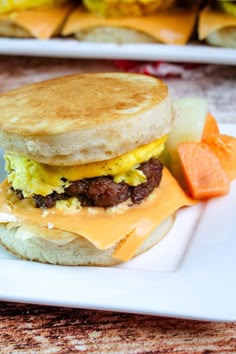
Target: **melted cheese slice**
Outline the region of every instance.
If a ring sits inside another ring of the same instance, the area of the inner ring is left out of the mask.
[[[27,30],[32,36],[41,39],[47,39],[58,33],[59,33],[61,27],[67,16],[72,8],[71,4],[59,7],[49,9],[31,10],[27,10],[11,13],[8,17],[11,21]]]
[[[197,13],[197,9],[172,11],[167,13],[161,13],[150,16],[115,18],[108,18],[98,17],[88,12],[84,11],[79,7],[73,11],[69,17],[61,33],[66,36],[73,34],[81,30],[86,30],[90,28],[103,26],[114,27],[120,27],[132,29],[145,33],[160,42],[168,44],[186,44],[192,33],[196,19]]]
[[[147,200],[140,204],[125,208],[124,210],[119,208],[112,212],[108,212],[101,208],[82,208],[81,210],[63,211],[56,209],[50,209],[46,212],[34,207],[28,199],[20,200],[13,194],[9,195],[8,190],[9,186],[6,180],[1,184],[0,203],[0,223],[16,222],[20,224],[27,223],[37,225],[43,227],[58,229],[71,232],[84,237],[99,249],[106,249],[123,240],[122,244],[118,247],[113,256],[126,261],[131,258],[139,247],[156,227],[169,216],[181,207],[195,204],[195,201],[187,196],[174,178],[167,169],[164,169],[161,183]],[[54,242],[58,241],[53,239]]]
[[[200,13],[198,26],[199,39],[201,40],[205,39],[208,35],[225,27],[230,27],[235,26],[236,28],[236,16],[230,15],[222,12],[211,10],[208,6],[207,8],[206,8]]]

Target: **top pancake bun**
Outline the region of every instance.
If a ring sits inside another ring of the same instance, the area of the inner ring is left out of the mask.
[[[61,77],[25,86],[7,93],[0,95],[0,136],[1,146],[9,151],[26,155],[39,162],[54,165],[67,166],[105,160],[121,155],[139,146],[150,142],[168,133],[172,128],[176,113],[175,108],[169,94],[167,85],[159,79],[144,75],[125,73],[88,73]]]

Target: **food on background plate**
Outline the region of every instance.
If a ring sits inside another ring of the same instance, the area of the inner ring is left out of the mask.
[[[61,27],[73,6],[68,0],[33,0],[35,1],[23,0],[14,1],[7,0],[0,4],[0,36],[26,38],[35,37],[41,39],[47,39],[60,33]]]
[[[19,10],[23,10],[37,8],[48,8],[61,5],[67,2],[67,0],[5,0],[0,3],[0,12],[1,14]]]
[[[200,40],[204,40],[210,45],[226,47],[236,48],[236,3],[233,1],[228,1],[218,0],[216,1],[212,1],[209,6],[206,7],[200,12],[198,26],[198,35]]]
[[[83,3],[86,9],[92,13],[98,16],[109,17],[114,17],[137,16],[144,16],[154,14],[154,13],[167,10],[174,6],[176,2],[175,0],[114,0],[99,0],[101,1],[93,0],[83,0]]]
[[[193,31],[196,20],[198,7],[196,2],[190,6],[180,7],[173,1],[133,0],[112,1],[106,0],[99,1],[85,0],[83,6],[78,6],[69,16],[62,30],[62,36],[74,36],[80,40],[84,41],[101,42],[132,43],[147,43],[186,44],[190,38]]]

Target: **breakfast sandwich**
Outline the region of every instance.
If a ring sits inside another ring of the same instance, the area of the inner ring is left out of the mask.
[[[204,40],[210,45],[226,47],[236,48],[236,5],[235,1],[221,0],[211,1],[209,5],[202,10],[199,16],[198,29],[199,39]]]
[[[7,37],[13,37],[26,38],[35,37],[41,39],[47,39],[60,33],[61,28],[67,16],[72,8],[72,4],[67,0],[35,0],[31,1],[27,0],[7,0],[0,3],[0,36]]]
[[[120,0],[103,0],[99,1],[93,0],[84,0],[82,4],[73,11],[68,18],[62,30],[62,36],[74,36],[81,41],[100,42],[133,43],[155,43],[178,44],[186,44],[191,36],[195,24],[197,13],[197,6],[196,1],[190,5],[181,6],[174,0],[170,0],[166,1],[162,0]]]
[[[126,261],[154,246],[171,228],[175,219],[175,212],[181,207],[192,203],[169,172],[158,159],[163,151],[166,139],[175,122],[176,109],[165,84],[157,78],[136,74],[114,73],[94,73],[68,76],[25,86],[0,96],[0,142],[5,151],[5,158],[7,177],[0,187],[0,240],[5,247],[19,257],[30,260],[67,265],[97,265],[106,266]]]

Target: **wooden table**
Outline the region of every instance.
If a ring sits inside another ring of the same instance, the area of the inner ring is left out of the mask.
[[[194,321],[117,313],[22,304],[7,303],[1,302],[0,307],[0,353],[73,353],[77,352],[92,353],[212,353],[236,353],[236,323],[221,323]],[[188,94],[208,97],[210,109],[213,113],[217,113],[217,120],[224,122],[236,122],[236,94],[235,90],[236,76],[236,68],[220,66],[204,66],[186,74],[185,80],[170,78],[166,80],[174,97]],[[99,61],[4,57],[0,58],[0,91],[3,92],[27,83],[70,73],[89,71],[115,71],[114,67],[111,62]]]

